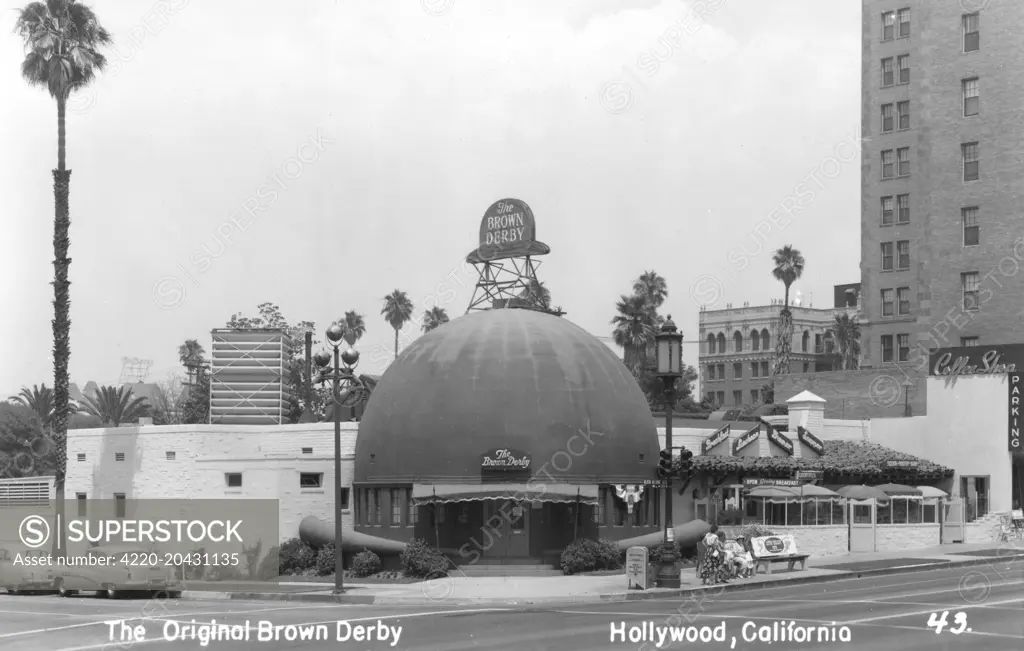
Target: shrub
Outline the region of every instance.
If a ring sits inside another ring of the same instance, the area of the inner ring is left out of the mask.
[[[316,567],[317,552],[307,543],[296,537],[286,541],[279,547],[279,574],[284,575],[298,575]]]
[[[745,516],[745,514],[743,510],[736,508],[728,508],[718,513],[716,520],[716,524],[720,527],[724,526],[741,525]]]
[[[754,523],[756,524],[749,524],[743,527],[742,533],[748,540],[755,537],[761,537],[774,535],[774,532],[763,525]]]
[[[401,562],[405,576],[421,578],[435,578],[447,575],[448,559],[438,550],[428,544],[424,539],[414,539],[409,541],[399,557]]]
[[[565,548],[561,556],[560,563],[562,569],[565,574],[573,574],[604,569],[611,570],[618,569],[622,564],[623,552],[619,550],[615,543],[605,540],[578,539]]]
[[[622,567],[624,555],[624,551],[621,551],[615,543],[607,540],[601,539],[596,542],[595,545],[598,567],[602,569],[614,570]]]
[[[256,575],[256,580],[263,581],[269,581],[280,577],[280,559],[279,561],[280,550],[280,546],[273,546],[259,563]]]
[[[357,577],[367,577],[376,574],[382,570],[382,564],[380,558],[373,552],[366,549],[353,557],[352,568],[353,574]]]
[[[332,541],[321,546],[316,556],[315,564],[316,574],[319,576],[326,576],[335,574],[335,546]]]

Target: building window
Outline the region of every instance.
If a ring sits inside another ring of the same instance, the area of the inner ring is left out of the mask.
[[[708,373],[708,381],[712,381],[716,380],[715,374],[716,366],[712,364],[713,365],[708,365],[707,369]]]
[[[715,354],[716,350],[716,340],[713,334],[709,334],[707,339],[708,349],[708,354]]]
[[[609,489],[603,487],[599,489],[599,499],[592,511],[592,518],[594,523],[600,526],[605,526],[605,504],[608,497],[608,493]]]
[[[726,345],[726,341],[723,333],[719,333],[717,339],[717,348],[719,353],[727,353]]]
[[[979,179],[979,154],[977,141],[976,142],[962,144],[963,178],[964,181],[973,181]]]
[[[889,179],[894,178],[894,153],[891,149],[881,151],[882,169],[882,179]]]
[[[902,287],[897,289],[897,301],[898,315],[905,316],[910,314],[910,287]]]
[[[716,393],[716,404],[721,406],[725,404],[725,395],[724,391],[720,391]]]
[[[881,223],[884,227],[893,223],[893,196],[885,196],[881,198]]]
[[[966,14],[962,16],[963,36],[963,48],[964,52],[978,51],[980,48],[980,14],[976,13]]]
[[[125,459],[125,453],[121,452],[116,452],[115,455],[115,461],[119,462],[123,462]]]
[[[909,55],[902,55],[897,58],[897,64],[899,79],[899,84],[909,84],[910,78]]]
[[[77,509],[77,517],[82,518],[87,517],[87,495],[84,493],[76,493]]]
[[[301,448],[301,453],[304,454],[312,454],[313,452],[313,448],[311,447],[305,447]]]
[[[761,348],[766,351],[770,349],[770,338],[769,333],[767,329],[763,329],[761,333]]]
[[[401,497],[401,493],[400,489],[394,488],[390,490],[391,520],[391,526],[401,526],[401,521],[403,503]]]
[[[882,132],[887,133],[893,131],[894,127],[893,103],[888,103],[881,105],[882,121]]]
[[[86,460],[86,454],[82,453],[78,453],[77,456],[77,461],[80,462],[85,462]]]
[[[752,389],[750,391],[751,403],[755,405],[760,403],[759,389]]]
[[[979,78],[971,78],[962,80],[963,112],[964,117],[974,116],[979,114],[979,105],[980,97],[979,82]]]
[[[805,362],[804,364],[803,362],[803,371],[804,373],[808,373],[809,372],[810,364]]]
[[[751,378],[759,378],[759,362],[751,362]]]
[[[909,353],[910,349],[909,338],[909,334],[899,334],[897,337],[898,361],[905,362],[909,360]]]
[[[735,405],[742,405],[742,390],[734,390],[733,393],[733,401]]]
[[[242,473],[225,473],[225,478],[227,488],[242,488]]]
[[[359,501],[358,506],[358,513],[357,517],[362,524],[369,524],[369,489],[358,489],[358,496]]]
[[[743,352],[743,337],[741,332],[737,331],[733,335],[734,342],[734,346],[735,352]]]
[[[910,8],[904,8],[899,10],[898,14],[899,34],[900,39],[910,36]]]
[[[894,85],[894,72],[893,57],[883,58],[881,62],[882,70],[882,83],[883,87],[886,87]]]
[[[176,458],[176,452],[174,451],[166,451],[165,456],[166,454],[166,460],[171,461],[175,460]]]
[[[978,215],[978,207],[962,208],[963,238],[963,242],[964,246],[974,246],[979,244],[979,227],[977,219]]]
[[[301,488],[305,489],[322,488],[323,478],[323,473],[300,473],[299,482]]]
[[[378,525],[382,525],[382,516],[381,512],[382,508],[382,489],[378,488],[373,488],[373,524]]]
[[[734,378],[738,379],[742,379],[743,375],[742,370],[742,363],[734,363],[733,366],[734,374]]]
[[[714,392],[708,392],[706,396],[706,398],[707,402],[713,405],[714,403]]]
[[[979,339],[976,335],[971,337],[960,337],[960,347],[977,347],[979,344]]]
[[[751,349],[758,352],[759,348],[760,339],[759,334],[756,330],[751,332]]]
[[[126,495],[123,493],[114,493],[115,507],[115,518],[126,518]]]
[[[407,518],[406,522],[407,526],[414,526],[418,521],[418,507],[413,498],[413,494],[412,489],[407,489],[406,493],[407,505]]]
[[[969,311],[974,311],[979,309],[978,293],[980,284],[978,272],[968,272],[961,274],[963,301],[963,309]]]
[[[769,362],[764,360],[761,364],[761,377],[769,377]]]
[[[897,241],[897,269],[906,270],[910,268],[910,244],[909,240]]]
[[[882,362],[893,362],[893,335],[881,335],[882,357]]]
[[[898,127],[899,130],[906,130],[910,128],[910,101],[902,101],[897,103]]]
[[[882,317],[889,317],[893,316],[894,310],[894,293],[892,289],[883,289],[881,292],[881,297]]]
[[[341,490],[341,506],[340,506],[343,511],[346,511],[350,508],[349,503],[349,493],[350,489],[347,487],[342,487]]]
[[[809,348],[810,334],[807,330],[803,332],[801,344],[802,352],[809,352]]]
[[[717,373],[719,380],[725,380],[726,378],[725,365],[719,363]]]
[[[882,271],[891,271],[894,267],[893,242],[882,242],[881,244]]]
[[[897,202],[897,223],[902,224],[906,224],[910,222],[910,217],[909,194],[902,194],[896,196]]]
[[[882,13],[882,40],[886,41],[894,39],[895,33],[896,13],[893,11],[889,11]]]
[[[909,147],[897,149],[897,175],[901,177],[908,176],[910,173]]]

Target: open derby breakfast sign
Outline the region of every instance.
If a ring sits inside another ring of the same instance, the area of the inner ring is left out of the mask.
[[[1009,399],[1008,405],[1009,409],[1009,426],[1008,449],[1013,452],[1021,451],[1020,430],[1021,384],[1022,374],[1018,373],[1008,373]]]

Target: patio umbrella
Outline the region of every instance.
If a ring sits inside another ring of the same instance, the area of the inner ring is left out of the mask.
[[[758,486],[747,492],[747,497],[752,498],[761,498],[775,500],[786,500],[799,499],[799,493],[790,488],[777,486]]]
[[[802,487],[802,494],[804,497],[825,498],[831,497],[834,498],[840,498],[839,494],[822,486],[809,484]],[[797,488],[793,490],[797,495],[801,494],[801,488]]]
[[[890,496],[921,497],[923,493],[919,489],[906,485],[888,483],[888,484],[879,485],[875,487]]]
[[[921,491],[921,494],[924,499],[937,498],[948,498],[948,494],[945,492],[937,488],[929,486],[918,486],[917,489]]]
[[[853,500],[860,500],[873,499],[886,502],[889,500],[889,496],[877,487],[862,485],[848,485],[838,489],[837,493],[842,497]]]

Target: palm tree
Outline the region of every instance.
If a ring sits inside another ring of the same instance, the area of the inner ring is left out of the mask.
[[[17,396],[10,397],[9,402],[28,408],[38,416],[44,431],[48,432],[52,424],[54,413],[53,391],[44,384],[40,385],[35,385],[30,389],[24,386]],[[69,404],[69,412],[75,412],[74,406]]]
[[[354,311],[347,311],[343,317],[335,322],[336,325],[340,325],[344,331],[344,339],[348,342],[350,346],[355,344],[365,333],[366,329],[364,317],[353,310]]]
[[[645,298],[647,303],[652,309],[656,310],[662,306],[668,295],[667,283],[664,277],[660,276],[656,271],[652,270],[643,273],[634,281],[633,286],[634,293]]]
[[[624,363],[637,375],[646,361],[648,348],[654,340],[656,315],[645,296],[635,294],[630,296],[622,295],[616,305],[617,315],[609,322],[615,326],[612,333],[614,342],[624,350]]]
[[[785,297],[782,309],[780,313],[779,330],[776,340],[776,362],[774,372],[777,375],[789,373],[789,369],[793,330],[792,316],[788,305],[790,286],[802,276],[805,264],[802,254],[790,245],[786,245],[776,251],[773,257],[774,267],[771,273],[775,279],[781,281],[785,287]]]
[[[24,40],[26,54],[21,66],[22,77],[31,85],[45,88],[57,104],[57,168],[53,170],[55,205],[54,232],[54,318],[52,322],[54,375],[52,431],[56,452],[55,484],[57,521],[64,523],[64,485],[66,473],[67,422],[70,415],[68,366],[70,357],[69,238],[70,225],[69,196],[70,171],[66,167],[66,132],[65,121],[67,100],[73,91],[82,89],[94,79],[96,71],[102,71],[107,61],[97,48],[102,45],[109,45],[112,40],[91,9],[72,0],[48,0],[44,2],[32,2],[19,12],[14,29]],[[62,529],[54,537],[54,556],[63,557],[64,551],[55,544],[65,535]]]
[[[104,425],[119,426],[123,423],[130,423],[135,422],[141,417],[147,416],[150,408],[145,397],[133,397],[132,389],[123,387],[117,388],[110,386],[102,386],[94,396],[84,396],[84,410],[102,420]]]
[[[430,310],[425,311],[422,317],[422,323],[421,327],[424,333],[429,332],[450,321],[445,309],[434,305]]]
[[[826,333],[826,340],[833,342],[838,363],[839,370],[855,370],[859,367],[860,345],[860,336],[859,323],[851,318],[848,314],[835,314],[835,319],[833,325]]]
[[[533,278],[524,290],[520,293],[519,297],[533,305],[547,311],[551,311],[551,295],[549,290],[545,287],[544,283]]]
[[[385,319],[395,332],[395,356],[397,359],[398,353],[399,330],[412,319],[413,305],[405,292],[395,289],[392,293],[384,297],[384,306],[381,312]]]
[[[188,375],[188,384],[191,385],[195,382],[199,367],[206,363],[204,347],[194,339],[189,339],[179,346],[179,362],[186,368]]]

